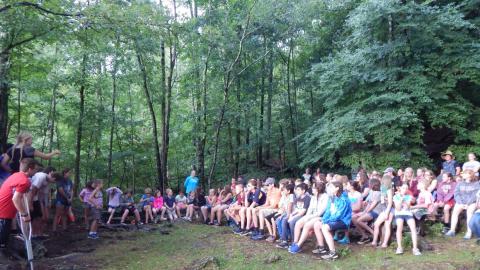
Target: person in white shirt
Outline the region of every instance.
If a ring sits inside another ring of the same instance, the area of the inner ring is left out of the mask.
[[[470,161],[465,162],[462,167],[462,171],[468,170],[472,170],[477,176],[480,169],[480,162],[476,160],[476,155],[473,153],[469,153],[468,156],[468,160]]]

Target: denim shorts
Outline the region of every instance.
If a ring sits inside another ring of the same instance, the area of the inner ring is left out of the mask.
[[[411,215],[395,215],[395,219],[403,219],[405,222],[413,218],[413,216]]]
[[[379,214],[373,211],[370,211],[369,214],[372,218],[374,220],[376,220],[378,218]]]
[[[326,223],[329,227],[331,231],[344,230],[348,229],[348,226],[342,221],[333,221],[335,222],[330,222]]]

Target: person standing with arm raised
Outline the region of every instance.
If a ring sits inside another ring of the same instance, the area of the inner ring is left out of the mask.
[[[61,152],[59,150],[55,150],[50,153],[44,153],[35,149],[32,145],[33,141],[33,138],[31,134],[26,132],[21,132],[17,137],[16,143],[12,147],[8,149],[3,158],[1,164],[2,168],[7,172],[14,173],[19,171],[20,163],[24,158],[31,158],[38,157],[45,160],[50,160],[52,157],[60,155]]]

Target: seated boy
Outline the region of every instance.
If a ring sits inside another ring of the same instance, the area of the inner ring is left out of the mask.
[[[264,231],[265,221],[265,217],[271,218],[278,210],[278,205],[280,201],[281,197],[281,193],[280,189],[275,187],[275,178],[267,178],[264,184],[267,190],[266,199],[266,203],[262,206],[253,209],[252,213],[252,217],[254,225],[254,227],[258,227],[259,222],[259,230],[257,234],[252,236],[252,240],[263,240],[265,237]]]
[[[287,239],[289,235],[292,242],[294,238],[294,230],[296,222],[304,216],[310,204],[310,196],[306,194],[307,186],[305,183],[301,183],[295,187],[295,196],[294,207],[293,211],[288,219],[284,219],[282,222],[282,231],[281,242],[276,246],[282,248],[288,248],[289,245]],[[290,232],[290,235],[287,233]]]

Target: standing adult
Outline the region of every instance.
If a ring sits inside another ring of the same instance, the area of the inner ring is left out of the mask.
[[[193,191],[197,188],[199,184],[199,180],[197,176],[196,175],[196,171],[194,170],[192,170],[190,176],[187,177],[184,183],[184,185],[185,191],[187,195],[192,191]]]
[[[30,222],[30,215],[27,211],[24,202],[24,197],[29,190],[31,184],[28,177],[32,177],[36,171],[36,161],[30,158],[26,158],[20,161],[20,172],[18,172],[13,174],[7,178],[0,189],[0,252],[6,249],[8,242],[13,219],[18,211],[23,222]]]
[[[33,138],[31,134],[26,132],[21,132],[17,137],[16,142],[13,146],[9,148],[3,157],[1,164],[2,168],[6,171],[10,173],[15,173],[19,171],[20,161],[25,158],[31,158],[38,157],[42,159],[49,160],[53,157],[60,155],[60,150],[55,150],[50,153],[44,153],[35,149],[36,148],[32,147]]]
[[[452,175],[453,176],[460,175],[461,169],[461,167],[459,163],[455,160],[455,155],[454,157],[453,153],[449,150],[445,152],[440,156],[446,161],[442,162],[442,168],[443,172],[451,173]]]

